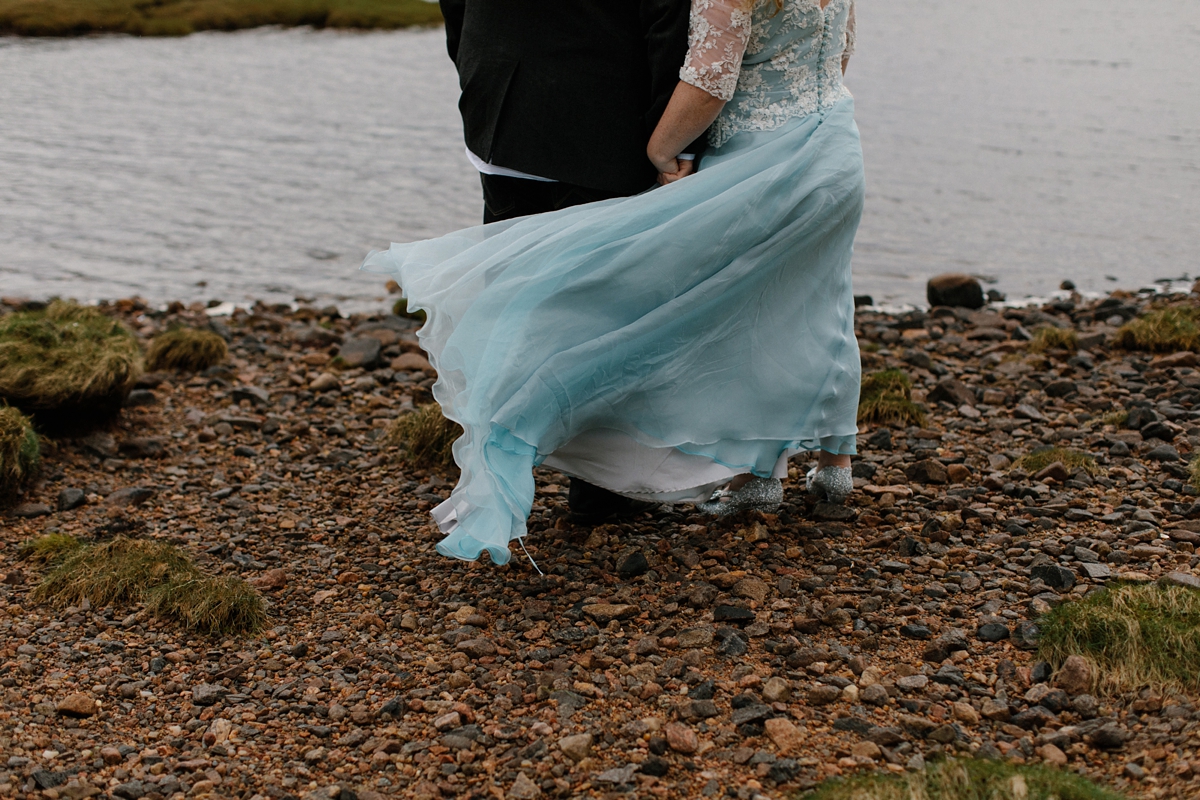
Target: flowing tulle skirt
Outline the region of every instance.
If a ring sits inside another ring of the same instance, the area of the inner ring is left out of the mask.
[[[363,269],[396,275],[411,308],[426,310],[429,319],[418,335],[439,375],[433,391],[445,414],[466,430],[453,449],[463,474],[450,498],[433,515],[447,536],[437,548],[445,555],[474,561],[486,548],[495,563],[507,563],[511,539],[522,537],[534,497],[533,467],[581,433],[597,429],[618,431],[649,447],[667,447],[767,477],[788,448],[854,453],[860,366],[854,331],[850,261],[864,196],[862,156],[850,98],[823,113],[796,119],[772,132],[743,132],[704,156],[696,175],[642,194],[459,231],[437,239],[393,246],[369,256]]]

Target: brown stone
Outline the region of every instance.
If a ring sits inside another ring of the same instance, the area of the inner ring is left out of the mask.
[[[964,274],[950,273],[936,276],[927,282],[927,299],[930,306],[946,306],[978,309],[983,307],[985,303],[982,286],[976,279]]]
[[[773,742],[781,755],[786,755],[796,751],[802,746],[805,736],[803,730],[799,728],[790,720],[786,718],[780,717],[766,720],[764,724],[765,733]]]
[[[1066,766],[1068,762],[1067,757],[1063,751],[1055,745],[1047,743],[1039,748],[1036,751],[1043,760],[1052,765],[1058,767]]]
[[[1094,672],[1091,666],[1082,656],[1072,655],[1067,658],[1055,676],[1054,684],[1071,695],[1090,693],[1094,683]]]
[[[668,746],[674,751],[686,754],[695,753],[699,746],[699,741],[696,732],[690,727],[681,723],[669,723],[664,728],[664,733]]]
[[[404,371],[408,372],[419,371],[430,373],[434,372],[431,364],[426,358],[417,353],[404,353],[392,360],[390,366],[393,371]]]
[[[287,574],[285,570],[281,568],[275,568],[267,571],[249,581],[250,584],[263,591],[276,591],[285,588],[287,584]]]
[[[971,470],[963,464],[950,464],[946,469],[948,478],[951,483],[964,483],[971,477]]]
[[[905,473],[909,480],[916,483],[941,485],[948,483],[948,474],[945,466],[935,459],[927,459],[917,462],[906,469]]]
[[[89,717],[97,713],[99,707],[97,702],[88,695],[81,693],[70,694],[55,707],[60,715],[75,717]]]
[[[1047,466],[1034,475],[1034,480],[1040,482],[1044,481],[1048,479],[1058,483],[1062,483],[1069,479],[1071,473],[1061,461],[1056,461]]]

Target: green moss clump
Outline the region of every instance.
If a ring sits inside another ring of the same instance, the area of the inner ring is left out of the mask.
[[[1056,447],[1046,447],[1037,450],[1020,458],[1014,466],[1033,474],[1059,461],[1070,470],[1082,469],[1092,476],[1103,474],[1103,470],[1097,465],[1094,458],[1089,454],[1080,451]]]
[[[392,29],[417,25],[436,25],[443,22],[438,5],[422,0],[158,0],[151,2],[136,0],[0,0],[0,34],[35,36],[71,36],[105,32],[147,36],[179,36],[205,30],[235,30],[269,25],[304,26],[357,29]]]
[[[1097,785],[1076,774],[1038,765],[1016,765],[1005,762],[980,759],[948,759],[931,764],[922,770],[901,775],[869,774],[842,780],[827,781],[812,792],[801,796],[807,800],[1121,800],[1121,796]]]
[[[912,401],[912,392],[911,381],[904,371],[897,369],[889,369],[869,375],[862,380],[858,413],[858,422],[863,423],[906,425],[924,425],[925,416],[921,409]]]
[[[1109,693],[1135,691],[1145,686],[1170,689],[1200,690],[1200,590],[1174,585],[1136,584],[1119,584],[1089,594],[1083,599],[1058,606],[1040,621],[1039,655],[1057,667],[1071,655],[1081,656],[1093,665],[1103,690]]]
[[[0,406],[0,500],[14,496],[20,489],[38,470],[40,463],[40,444],[39,439],[29,419],[17,409],[9,406]]]
[[[169,330],[154,337],[146,357],[147,368],[154,371],[172,369],[192,371],[201,371],[217,365],[224,361],[228,355],[227,345],[222,337],[213,332],[181,327]]]
[[[0,318],[0,398],[30,414],[44,431],[80,430],[111,420],[117,413],[140,373],[139,347],[132,333],[119,322],[94,309],[56,300],[43,311],[19,312]]]
[[[53,567],[33,593],[34,600],[60,608],[79,604],[85,599],[94,607],[143,603],[152,615],[199,633],[217,635],[254,633],[262,628],[267,619],[264,602],[255,590],[239,578],[207,575],[181,550],[165,542],[118,537],[106,543],[82,545],[76,542],[36,540],[26,545],[26,551],[37,557],[40,553]]]
[[[412,413],[397,418],[391,425],[386,436],[386,443],[403,447],[409,459],[415,464],[437,468],[451,467],[455,465],[452,448],[454,442],[463,435],[463,430],[458,424],[445,419],[437,402],[423,406]]]
[[[409,312],[406,298],[400,298],[394,303],[392,311],[394,315],[417,320],[423,323],[428,319],[425,310],[417,310]]]
[[[1078,349],[1078,333],[1072,329],[1065,329],[1052,326],[1039,327],[1035,332],[1028,348],[1031,352],[1040,353],[1052,349],[1061,349],[1073,352]]]
[[[1195,351],[1200,349],[1200,309],[1185,307],[1175,307],[1153,311],[1124,325],[1118,330],[1114,340],[1115,346],[1123,349],[1159,353],[1170,353],[1180,351]]]

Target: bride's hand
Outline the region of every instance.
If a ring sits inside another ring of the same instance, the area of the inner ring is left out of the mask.
[[[654,163],[659,170],[657,181],[659,185],[664,185],[676,181],[689,175],[694,171],[694,160],[677,158],[663,164]]]

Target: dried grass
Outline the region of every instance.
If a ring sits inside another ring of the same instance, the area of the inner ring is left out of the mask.
[[[1037,450],[1018,459],[1014,466],[1034,475],[1049,465],[1060,462],[1071,471],[1081,469],[1094,476],[1102,474],[1104,470],[1098,466],[1093,456],[1085,452],[1057,447],[1046,447]]]
[[[139,348],[134,336],[119,322],[92,308],[55,300],[45,311],[19,312],[0,318],[0,398],[30,414],[43,430],[79,430],[107,421],[115,416],[140,373]]]
[[[154,338],[147,352],[146,361],[147,368],[154,371],[173,369],[178,370],[201,371],[222,363],[228,356],[227,344],[222,337],[213,332],[181,327],[172,329],[160,334]]]
[[[1179,351],[1195,351],[1200,349],[1200,309],[1185,307],[1175,307],[1153,311],[1127,323],[1118,330],[1114,340],[1114,346],[1124,349],[1160,353],[1171,353]]]
[[[420,0],[158,0],[151,2],[136,0],[0,0],[0,33],[33,36],[69,36],[105,32],[150,36],[178,36],[204,30],[233,30],[269,25],[367,29],[391,29],[417,25],[437,25],[442,21],[438,5]]]
[[[925,414],[912,400],[911,380],[903,370],[889,369],[866,376],[861,383],[858,417],[859,423],[870,423],[894,425],[923,425],[925,421]]]
[[[1188,465],[1189,485],[1200,491],[1200,456],[1196,456]]]
[[[948,759],[927,766],[924,770],[897,775],[869,774],[842,780],[828,781],[809,794],[800,795],[808,800],[1120,800],[1121,796],[1094,784],[1076,774],[1039,765],[1030,766],[983,759]]]
[[[80,604],[85,599],[95,608],[143,603],[152,615],[198,633],[217,635],[254,633],[262,628],[267,618],[262,597],[240,578],[207,575],[181,550],[165,542],[118,537],[106,543],[85,545],[36,540],[25,546],[31,557],[41,558],[53,567],[33,593],[34,601],[47,602],[58,608]]]
[[[1200,690],[1200,590],[1174,585],[1138,584],[1115,584],[1104,590],[1090,593],[1083,599],[1057,607],[1041,620],[1040,656],[1056,666],[1072,655],[1079,655],[1090,662],[1098,675],[1101,690],[1110,693],[1132,692],[1147,686],[1159,689]]]
[[[30,420],[17,409],[9,406],[0,406],[0,500],[14,496],[26,482],[37,473],[40,463],[40,442]]]
[[[1039,327],[1034,333],[1027,350],[1036,353],[1042,353],[1052,349],[1061,349],[1073,352],[1078,349],[1078,335],[1075,330],[1060,328],[1052,326]]]
[[[48,535],[23,543],[20,547],[18,553],[21,558],[40,565],[54,564],[62,560],[70,553],[82,547],[82,543],[72,535],[57,533]]]
[[[454,467],[452,447],[455,441],[464,434],[462,428],[444,417],[438,404],[433,403],[424,406],[411,413],[397,418],[391,425],[386,436],[386,443],[403,448],[408,459],[416,465],[437,468]]]

